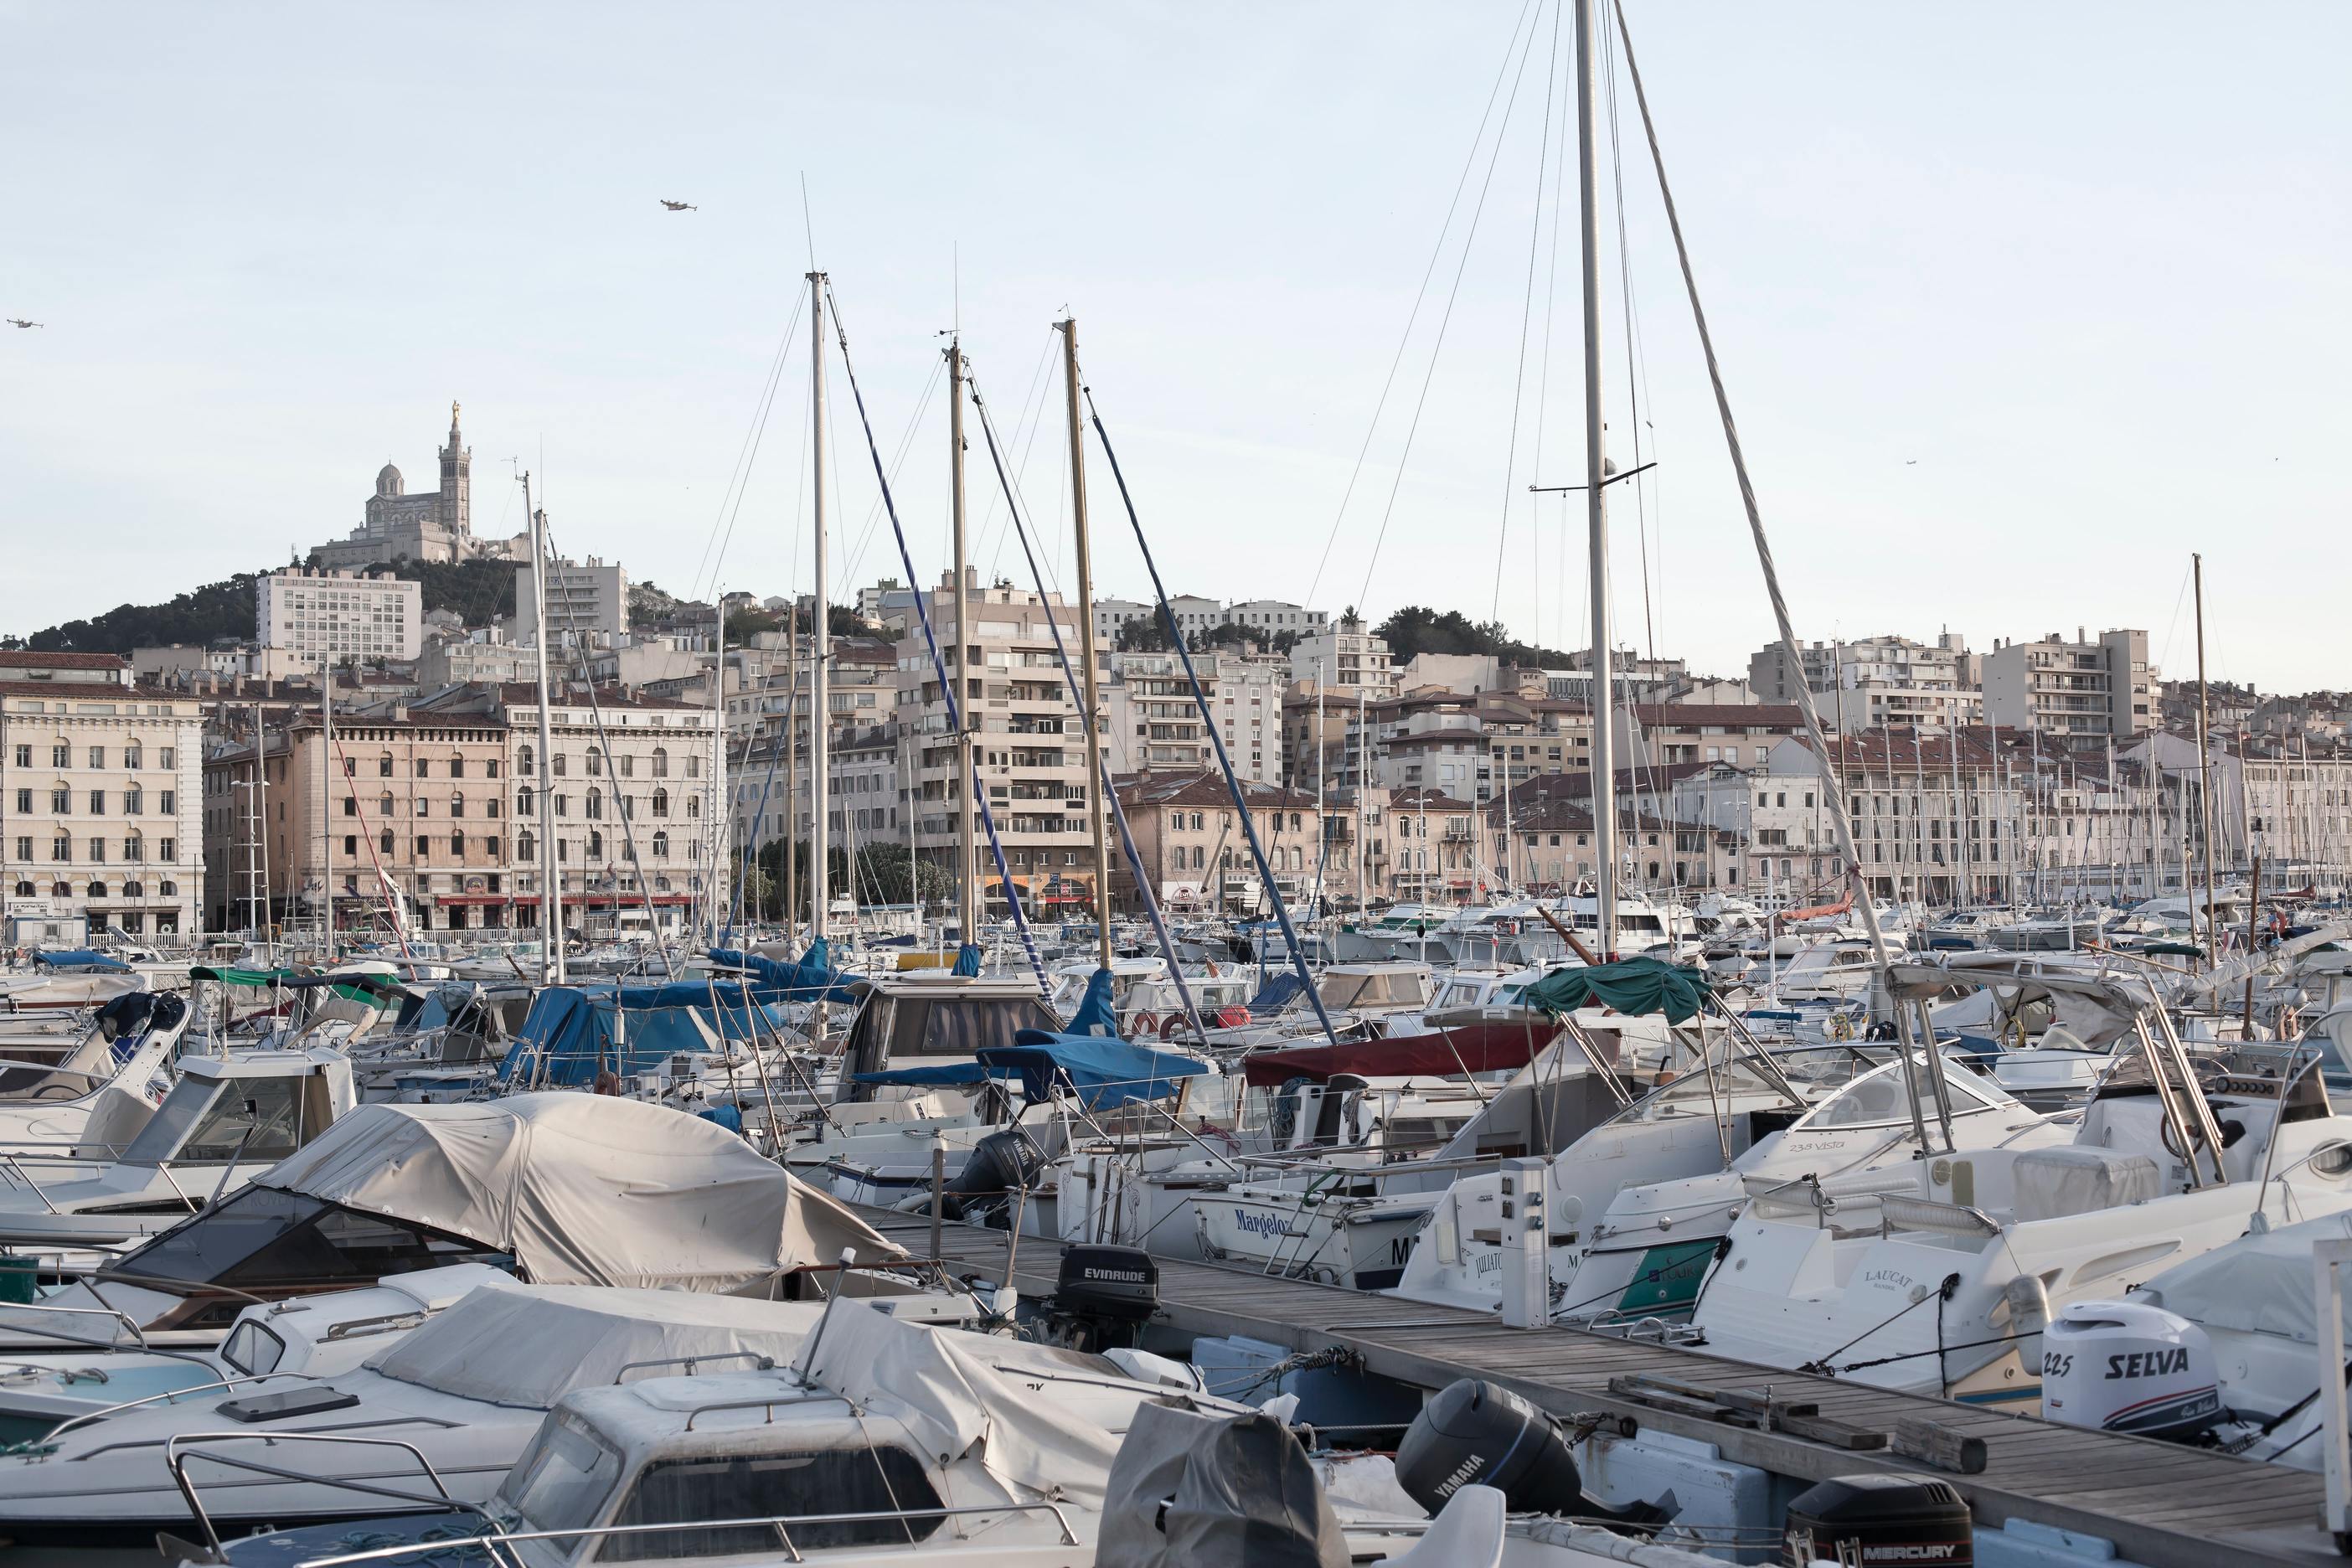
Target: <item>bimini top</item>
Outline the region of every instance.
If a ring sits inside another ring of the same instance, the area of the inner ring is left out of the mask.
[[[1652,958],[1633,958],[1604,964],[1558,968],[1527,988],[1522,997],[1526,1005],[1560,1015],[1598,1002],[1628,1016],[1662,1015],[1670,1025],[1685,1022],[1698,1011],[1711,990],[1711,981],[1704,971],[1665,963]]]
[[[905,1255],[837,1201],[803,1184],[715,1124],[662,1107],[610,1097],[549,1091],[482,1103],[364,1106],[343,1116],[315,1142],[265,1173],[255,1184],[418,1224],[507,1251],[533,1283],[671,1288],[726,1293],[756,1287],[795,1267],[835,1264],[845,1247],[868,1264]]]
[[[480,1287],[369,1360],[366,1366],[390,1378],[495,1405],[545,1410],[573,1388],[614,1384],[631,1368],[631,1378],[752,1370],[761,1356],[776,1365],[789,1363],[823,1312],[822,1306],[667,1291],[490,1283]],[[714,1360],[708,1369],[688,1365],[688,1358]]]
[[[92,950],[37,950],[32,957],[36,966],[71,971],[126,973],[131,973],[131,966],[108,954]]]

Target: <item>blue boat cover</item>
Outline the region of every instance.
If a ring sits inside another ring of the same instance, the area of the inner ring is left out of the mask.
[[[858,999],[846,976],[831,964],[827,940],[817,937],[797,963],[784,963],[746,951],[715,948],[709,951],[709,961],[725,968],[746,970],[755,976],[760,1001],[854,1002]]]
[[[1286,1010],[1304,994],[1305,984],[1294,971],[1271,973],[1260,990],[1247,1004],[1249,1012],[1255,1019],[1272,1016]]]
[[[1147,1048],[1113,1037],[1069,1036],[1026,1029],[1017,1032],[1015,1046],[982,1047],[974,1061],[854,1075],[858,1082],[918,1086],[974,1085],[989,1078],[1020,1080],[1025,1100],[1034,1104],[1048,1100],[1056,1083],[1094,1111],[1138,1101],[1174,1097],[1181,1089],[1181,1079],[1206,1072],[1206,1064],[1194,1058]]]
[[[953,975],[977,978],[982,973],[982,951],[977,944],[967,942],[961,945],[950,972]]]
[[[1108,969],[1097,968],[1091,976],[1080,1004],[1060,1033],[1066,1036],[1117,1038],[1120,1033],[1113,994],[1113,978]],[[1043,1033],[1038,1030],[1021,1033]]]
[[[655,1069],[675,1052],[708,1050],[714,1036],[734,1040],[756,1040],[782,1026],[779,1006],[760,987],[735,981],[634,986],[600,985],[548,987],[540,991],[498,1072],[502,1084],[511,1086],[519,1071],[535,1087],[592,1087],[600,1069],[625,1075]]]
[[[35,965],[64,970],[113,973],[130,973],[130,966],[109,955],[96,951],[84,949],[35,952],[34,960]]]

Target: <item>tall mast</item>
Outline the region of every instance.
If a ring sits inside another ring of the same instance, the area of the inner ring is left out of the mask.
[[[2203,841],[2203,869],[2209,965],[2219,963],[2219,932],[2215,913],[2216,902],[2213,863],[2214,834],[2210,742],[2210,718],[2202,604],[2201,554],[2191,554],[2194,584],[2198,678],[2197,740],[2200,755],[2200,829]]]
[[[268,944],[269,902],[266,824],[266,704],[257,702],[255,707],[255,773],[251,795],[252,831],[248,862],[254,894],[256,940]]]
[[[1370,785],[1366,692],[1363,661],[1360,658],[1358,690],[1358,732],[1356,799],[1357,803],[1355,870],[1357,912],[1360,920],[1367,915],[1370,893],[1368,868],[1369,843],[1365,831]]]
[[[793,946],[796,923],[794,912],[795,859],[799,816],[798,731],[802,713],[798,657],[798,602],[789,607],[785,617],[786,643],[787,696],[782,719],[781,741],[785,778],[785,820],[782,840],[779,905],[786,947]]]
[[[1596,885],[1596,949],[1604,960],[1613,957],[1617,890],[1613,725],[1614,690],[1611,661],[1605,450],[1601,360],[1601,307],[1598,249],[1598,182],[1596,163],[1594,33],[1591,0],[1576,0],[1582,304],[1583,357],[1592,672],[1595,696],[1591,758]]]
[[[810,729],[810,789],[812,811],[810,866],[811,935],[814,940],[826,937],[829,902],[828,743],[826,526],[825,500],[826,447],[823,350],[825,274],[812,270],[807,276],[812,292],[812,447],[814,480]]]
[[[1315,730],[1316,741],[1315,752],[1316,818],[1318,839],[1316,854],[1316,890],[1312,918],[1321,920],[1325,883],[1325,859],[1328,843],[1328,829],[1325,825],[1325,765],[1327,761],[1325,721],[1325,675],[1323,660],[1317,660]]]
[[[330,965],[334,962],[332,900],[331,844],[332,828],[331,804],[334,751],[331,709],[333,669],[331,653],[322,656],[321,714],[322,723],[322,746],[320,797],[321,826],[320,903],[323,953]],[[289,758],[292,749],[289,725]]]
[[[1094,858],[1098,963],[1108,971],[1112,963],[1105,793],[1109,784],[1102,759],[1096,719],[1099,709],[1099,679],[1091,599],[1090,547],[1087,511],[1085,452],[1074,318],[1058,323],[1063,335],[1066,409],[1076,548],[1077,613],[1082,659],[1085,710],[1081,717],[1088,784],[1089,817]]]
[[[977,942],[978,907],[973,827],[978,807],[971,741],[975,721],[970,705],[974,694],[968,671],[975,643],[968,609],[966,501],[963,468],[965,447],[962,425],[964,366],[958,339],[952,336],[946,351],[950,391],[950,408],[952,561],[952,610],[956,638],[950,676],[959,685],[948,710],[958,726],[953,747],[955,771],[946,795],[956,808],[956,911],[961,942]]]
[[[726,923],[725,915],[729,901],[725,873],[732,858],[732,804],[727,794],[727,723],[724,696],[725,665],[724,595],[714,584],[714,615],[715,629],[712,712],[714,736],[709,823],[714,852],[710,861],[709,884],[704,903],[710,937],[714,942]],[[620,906],[619,889],[614,889],[614,906],[616,915]]]
[[[535,815],[540,831],[541,916],[543,948],[542,972],[544,984],[562,984],[565,977],[562,936],[561,876],[551,788],[553,756],[551,706],[552,701],[547,641],[544,515],[532,506],[528,471],[521,475],[532,553],[535,666],[538,682],[538,721],[539,753],[532,788],[538,797]]]

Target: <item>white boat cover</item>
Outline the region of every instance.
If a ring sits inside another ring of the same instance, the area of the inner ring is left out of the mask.
[[[904,1322],[846,1297],[839,1302],[824,1330],[804,1345],[795,1364],[807,1381],[898,1420],[941,1464],[952,1463],[982,1443],[987,1472],[1003,1481],[1098,1508],[1120,1436],[1039,1391],[1052,1389],[1051,1381],[1022,1378],[1023,1368],[1096,1384],[1117,1374],[1092,1360],[1020,1342]]]
[[[533,1409],[550,1409],[566,1392],[625,1380],[753,1370],[752,1354],[787,1364],[823,1312],[819,1304],[756,1300],[689,1292],[512,1284],[484,1285],[363,1363],[384,1376],[488,1404]],[[688,1358],[723,1357],[713,1365],[689,1368]]]
[[[2070,1145],[2023,1152],[2013,1162],[2014,1218],[2021,1223],[2088,1214],[2162,1196],[2161,1176],[2154,1161],[2145,1154],[2083,1145]]]
[[[2316,1345],[2318,1311],[2313,1247],[2319,1240],[2352,1237],[2352,1213],[2339,1213],[2244,1237],[2156,1276],[2128,1299],[2161,1308],[2206,1327],[2276,1335]],[[2344,1310],[2347,1341],[2352,1343],[2352,1294],[2347,1294]]]
[[[753,1291],[793,1267],[835,1264],[845,1248],[868,1264],[905,1256],[835,1199],[802,1183],[717,1124],[660,1106],[576,1092],[546,1092],[481,1103],[363,1106],[338,1120],[320,1138],[257,1178],[257,1184],[416,1223],[505,1249],[530,1282]]]

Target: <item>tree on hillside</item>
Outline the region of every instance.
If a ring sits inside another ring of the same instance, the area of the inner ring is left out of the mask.
[[[1568,654],[1513,639],[1500,622],[1475,623],[1457,610],[1440,613],[1421,605],[1407,605],[1395,612],[1376,628],[1376,634],[1388,642],[1392,660],[1400,665],[1423,652],[1443,655],[1492,655],[1507,664],[1552,668],[1567,663]]]
[[[1115,632],[1114,644],[1116,650],[1129,652],[1161,652],[1171,651],[1164,624],[1156,615],[1121,622]]]

